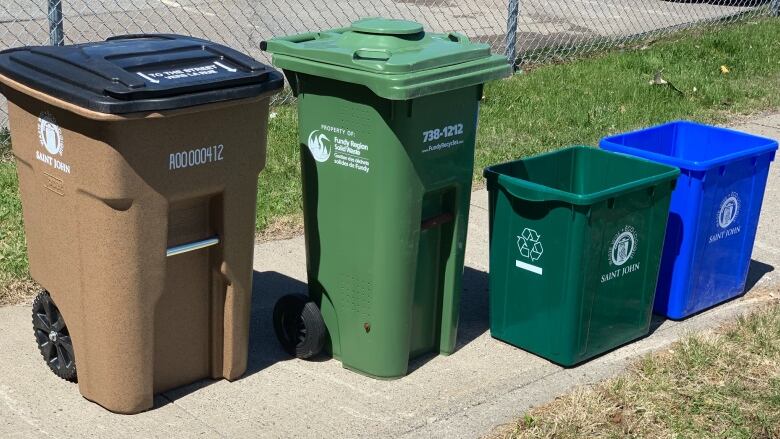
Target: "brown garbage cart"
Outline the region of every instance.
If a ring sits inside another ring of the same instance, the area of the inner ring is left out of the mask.
[[[136,413],[153,407],[153,394],[206,378],[236,379],[245,372],[247,360],[257,179],[264,164],[270,98],[284,86],[281,75],[269,67],[227,47],[199,39],[173,35],[132,35],[95,43],[57,47],[27,47],[0,52],[0,86],[8,101],[13,153],[17,161],[31,275],[45,289],[34,302],[33,323],[40,350],[53,371],[62,378],[77,381],[84,397],[118,413]]]

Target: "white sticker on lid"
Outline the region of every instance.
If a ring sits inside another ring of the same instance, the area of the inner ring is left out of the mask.
[[[218,74],[221,70],[231,73],[239,71],[221,62],[216,61],[204,65],[175,69],[147,72],[137,72],[137,75],[149,82],[157,84],[163,81],[172,81],[189,78],[212,75]]]

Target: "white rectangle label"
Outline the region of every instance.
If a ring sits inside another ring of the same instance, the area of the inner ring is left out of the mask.
[[[529,271],[536,274],[541,275],[543,274],[543,269],[540,267],[536,266],[523,262],[519,260],[516,260],[516,267],[519,268]]]

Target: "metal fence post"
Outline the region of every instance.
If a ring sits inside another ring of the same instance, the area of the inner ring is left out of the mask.
[[[505,40],[505,55],[508,61],[512,64],[513,68],[516,66],[516,59],[517,31],[519,11],[519,0],[508,0],[508,7],[507,30]]]
[[[62,0],[48,0],[48,15],[50,39],[50,44],[56,46],[60,46],[64,44],[63,16],[62,11]]]

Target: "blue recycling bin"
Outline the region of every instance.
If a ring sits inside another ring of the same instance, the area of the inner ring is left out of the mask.
[[[645,129],[604,138],[600,144],[603,149],[640,157],[679,167],[681,174],[672,197],[670,212],[654,306],[655,312],[673,319],[681,319],[742,294],[744,290],[770,165],[778,148],[777,141],[732,130],[685,121],[677,121]]]

